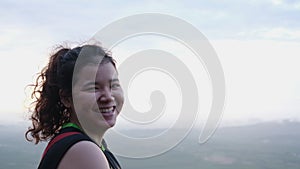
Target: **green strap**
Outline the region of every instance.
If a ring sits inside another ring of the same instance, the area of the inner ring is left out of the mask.
[[[100,147],[103,152],[105,151],[105,148],[102,143]]]
[[[62,128],[73,127],[78,129],[82,131],[80,127],[74,123],[68,122],[70,123],[65,123],[62,127]],[[106,150],[104,146],[103,145],[102,143],[100,147],[102,151],[105,151]]]
[[[81,128],[77,125],[74,123],[73,123],[70,122],[65,124],[61,127],[64,128],[69,127],[73,127],[78,129],[81,130]]]

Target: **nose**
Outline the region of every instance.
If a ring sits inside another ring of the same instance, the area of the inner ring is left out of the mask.
[[[98,101],[103,102],[111,102],[115,100],[110,89],[105,89],[101,91],[99,96]]]

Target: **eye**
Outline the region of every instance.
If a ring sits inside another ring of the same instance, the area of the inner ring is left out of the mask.
[[[86,91],[93,92],[97,90],[98,88],[98,87],[94,85],[89,85],[91,86],[86,86],[85,89]]]
[[[111,86],[112,89],[115,89],[120,87],[120,84],[118,83],[112,83]]]

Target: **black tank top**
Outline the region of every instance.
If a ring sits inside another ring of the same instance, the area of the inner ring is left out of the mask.
[[[65,154],[71,147],[72,146],[80,141],[90,141],[96,144],[93,140],[80,130],[73,127],[67,127],[62,129],[61,129],[59,133],[54,136],[48,144],[43,154],[42,158],[38,167],[38,169],[57,169],[59,164],[61,160]],[[114,155],[111,153],[107,147],[107,145],[103,138],[101,149],[106,157],[110,167],[110,169],[121,169],[121,167]]]

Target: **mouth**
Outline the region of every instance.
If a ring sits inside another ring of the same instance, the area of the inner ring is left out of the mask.
[[[111,116],[114,115],[116,107],[117,106],[112,106],[110,107],[105,107],[99,108],[100,113],[105,117]]]

